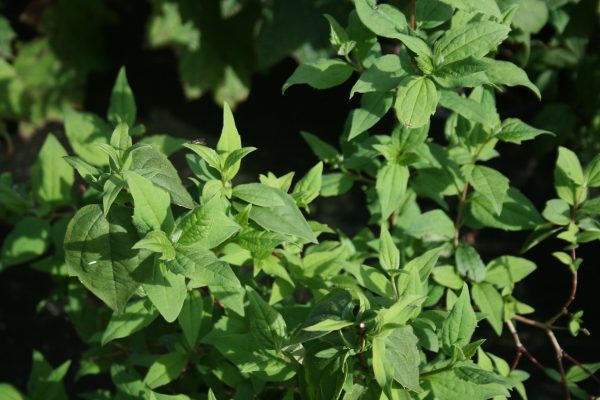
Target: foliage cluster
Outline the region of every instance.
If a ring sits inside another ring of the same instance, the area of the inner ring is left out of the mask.
[[[600,240],[600,197],[600,155],[583,167],[574,151],[559,146],[553,177],[557,197],[547,201],[542,213],[489,162],[500,157],[498,143],[518,144],[555,133],[529,125],[517,118],[501,118],[496,106],[496,94],[521,85],[539,99],[540,91],[517,64],[496,58],[506,40],[534,49],[528,37],[546,22],[539,17],[543,3],[556,26],[562,2],[491,0],[433,0],[412,2],[404,14],[399,7],[370,0],[357,0],[344,19],[327,14],[335,55],[301,63],[283,86],[284,92],[302,83],[323,90],[356,79],[349,96],[360,95],[360,106],[349,114],[337,148],[308,133],[302,135],[320,161],[299,179],[267,173],[251,184],[236,181],[242,162],[257,149],[243,146],[229,106],[224,104],[223,129],[215,149],[198,142],[189,143],[167,136],[142,137],[135,100],[123,69],[117,78],[105,119],[89,112],[64,111],[65,132],[74,156],[52,134],[47,137],[32,170],[30,184],[14,186],[8,173],[0,175],[0,216],[15,226],[2,243],[0,270],[29,262],[55,276],[65,312],[88,347],[78,364],[76,378],[109,373],[116,390],[102,389],[80,395],[87,399],[297,398],[320,399],[480,399],[525,398],[528,373],[519,368],[526,359],[562,386],[566,398],[589,398],[580,382],[594,379],[600,364],[581,364],[560,345],[559,334],[586,334],[581,310],[571,310],[582,260],[576,253],[580,246]],[[553,256],[571,272],[571,294],[559,311],[545,322],[533,318],[534,309],[514,296],[514,287],[538,267],[522,254],[507,254],[484,262],[470,233],[484,229],[531,232],[521,251],[525,252],[551,236],[565,243]],[[315,198],[341,196],[355,185],[363,189],[370,224],[352,238],[308,217]],[[156,45],[171,44],[181,53],[183,66],[206,47],[189,47],[203,38],[170,2],[157,2],[150,32]],[[36,351],[26,396],[9,384],[0,384],[0,398],[66,399],[62,380],[70,367],[69,361],[54,369]],[[528,324],[546,335],[556,354],[556,368],[543,367],[525,347],[516,328]],[[488,350],[476,327],[483,324],[514,339],[517,354],[512,364]],[[186,186],[167,156],[183,146],[191,151],[185,157],[194,175]],[[234,65],[218,61],[219,69],[232,79],[223,89],[227,91],[241,82]],[[443,120],[443,133],[430,130],[432,114]],[[383,117],[394,121],[392,130],[380,133]],[[188,87],[196,95],[207,87],[200,83]],[[219,3],[235,15],[235,1]]]

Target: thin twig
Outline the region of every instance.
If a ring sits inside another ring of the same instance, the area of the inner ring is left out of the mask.
[[[508,328],[512,335],[516,345],[517,349],[517,353],[511,367],[512,370],[516,369],[520,361],[523,354],[525,354],[530,361],[537,367],[544,372],[544,368],[542,365],[526,348],[522,343],[519,336],[517,331],[512,321],[508,320],[506,323]]]
[[[577,293],[578,281],[578,274],[575,269],[571,269],[572,276],[571,277],[571,290],[569,296],[562,307],[558,313],[557,313],[546,322],[546,324],[551,325],[562,316],[568,314],[568,309],[569,307],[575,299]],[[574,263],[576,259],[576,250],[574,247],[571,251],[571,258]]]
[[[454,223],[454,239],[453,243],[454,247],[457,247],[459,242],[460,229],[462,222],[464,211],[466,204],[466,200],[468,192],[469,186],[468,181],[465,181],[462,193],[460,198],[456,217]]]
[[[573,363],[575,365],[582,369],[582,370],[588,374],[590,378],[591,378],[595,381],[600,384],[600,378],[597,377],[591,370],[581,363],[574,358],[566,352],[563,349],[563,356]]]
[[[554,333],[551,329],[546,329],[546,333],[548,336],[554,350],[561,379],[565,392],[567,400],[571,400],[571,396],[568,385],[568,381],[566,375],[563,363],[563,359],[564,353]]]

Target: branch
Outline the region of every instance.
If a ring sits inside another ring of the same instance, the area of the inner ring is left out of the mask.
[[[522,343],[519,336],[517,331],[513,323],[509,320],[510,321],[506,321],[507,326],[512,335],[516,345],[517,349],[517,353],[513,362],[511,369],[512,370],[516,369],[520,361],[523,354],[525,354],[532,363],[541,370],[545,371],[544,367],[539,362],[526,348]]]
[[[546,332],[549,338],[551,343],[554,350],[561,379],[565,392],[567,400],[571,400],[571,395],[569,389],[565,371],[563,363],[563,359],[564,353],[554,333],[551,329],[547,329]]]
[[[411,30],[414,30],[415,28],[415,18],[416,10],[415,12],[416,4],[416,0],[411,0],[410,9],[410,26]]]

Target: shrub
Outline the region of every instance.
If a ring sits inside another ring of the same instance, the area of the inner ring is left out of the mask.
[[[595,157],[584,169],[573,151],[560,146],[553,175],[557,198],[548,200],[542,213],[489,162],[501,156],[497,144],[517,145],[551,133],[514,118],[501,118],[496,106],[496,93],[512,86],[525,86],[539,99],[540,92],[518,65],[494,58],[496,50],[508,36],[519,6],[508,2],[415,1],[405,14],[390,4],[376,4],[374,0],[357,0],[345,26],[328,15],[336,57],[301,64],[283,86],[284,91],[299,83],[326,90],[358,75],[350,95],[360,94],[360,106],[349,114],[337,148],[306,132],[302,135],[320,161],[294,183],[294,173],[260,175],[259,182],[239,183],[235,179],[245,159],[258,149],[243,146],[229,106],[224,104],[223,129],[215,149],[198,140],[182,145],[190,151],[185,158],[194,175],[188,188],[167,156],[183,142],[168,136],[135,139],[145,131],[136,122],[136,104],[123,69],[116,80],[106,120],[89,112],[65,112],[66,137],[77,156],[70,156],[53,134],[48,136],[32,169],[31,190],[14,190],[8,173],[1,176],[0,199],[5,219],[17,222],[3,243],[0,270],[44,255],[52,242],[55,252],[35,264],[53,274],[68,294],[65,310],[88,347],[80,362],[77,377],[109,372],[118,398],[181,399],[197,398],[422,399],[482,399],[526,396],[527,371],[518,369],[526,359],[562,385],[565,397],[588,398],[579,383],[593,377],[600,364],[581,364],[557,340],[564,329],[574,336],[584,332],[581,310],[571,310],[582,260],[576,253],[580,245],[599,240],[600,199],[593,195],[600,182],[600,157]],[[482,230],[531,231],[522,248],[522,254],[551,236],[564,242],[564,247],[552,255],[571,272],[571,294],[555,315],[544,321],[533,318],[534,309],[513,296],[515,286],[537,268],[521,254],[508,254],[483,262],[474,233]],[[363,190],[370,221],[354,238],[308,218],[315,198],[341,196],[355,185]],[[37,351],[27,394],[32,398],[67,398],[61,382],[70,366],[69,361],[54,370]],[[534,327],[547,337],[556,355],[556,369],[543,367],[521,342],[519,324]],[[510,362],[488,351],[477,327],[484,324],[514,340],[517,356]],[[0,385],[0,395],[24,398],[12,385]],[[114,398],[112,392],[99,389],[86,398]],[[443,135],[430,127],[433,113],[443,125]],[[74,168],[84,183],[74,196]]]

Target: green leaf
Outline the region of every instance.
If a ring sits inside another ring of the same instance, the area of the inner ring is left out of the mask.
[[[469,13],[479,13],[499,18],[503,17],[502,16],[498,5],[495,0],[442,0],[446,3],[460,10],[465,11]]]
[[[74,174],[72,169],[63,157],[68,155],[64,148],[53,134],[48,134],[45,141],[31,170],[31,183],[33,195],[39,202],[48,204],[51,208],[62,204],[69,203],[71,198],[71,188],[74,182]]]
[[[512,24],[526,33],[530,33],[534,34],[539,32],[546,24],[548,20],[549,14],[548,6],[546,2],[542,0],[525,0],[518,2],[519,6],[513,17]]]
[[[156,262],[154,266],[153,270],[148,279],[144,282],[143,287],[148,297],[166,321],[170,323],[176,320],[181,310],[187,294],[187,289],[184,275],[177,274],[170,271],[163,262]]]
[[[491,125],[492,119],[483,105],[473,99],[462,96],[453,91],[443,90],[440,95],[439,102],[440,105],[459,114],[469,120],[483,125],[487,127]]]
[[[1,385],[0,383],[0,398],[4,399],[5,400],[26,400],[26,397],[21,394],[15,387],[11,385],[6,383],[2,383]]]
[[[94,114],[90,113],[78,112],[70,109],[66,109],[64,115],[65,133],[73,150],[84,160],[89,163],[96,165],[108,165],[108,159],[106,154],[100,153],[94,148],[94,144],[108,143],[110,132],[110,127],[101,118]]]
[[[150,231],[162,231],[169,233],[173,230],[174,222],[170,207],[170,198],[168,193],[162,189],[156,186],[148,179],[132,171],[127,171],[125,175],[128,187],[134,201],[134,205],[133,222],[140,233],[144,234]]]
[[[596,156],[588,165],[585,170],[585,178],[588,187],[600,187],[600,156]]]
[[[543,219],[532,203],[520,192],[517,189],[510,187],[507,192],[507,196],[503,204],[501,215],[497,215],[495,211],[487,199],[477,193],[472,196],[469,206],[470,217],[484,226],[496,228],[511,231],[534,229],[539,224],[543,222]]]
[[[376,182],[376,190],[378,195],[381,212],[381,219],[385,220],[401,205],[401,201],[405,193],[409,176],[408,168],[395,163],[386,163],[378,172]]]
[[[104,215],[99,205],[89,205],[80,209],[70,221],[65,236],[65,257],[71,273],[77,276],[84,285],[116,312],[122,311],[129,299],[141,284],[147,275],[148,271],[152,264],[148,257],[150,253],[132,249],[133,245],[139,240],[135,228],[131,222],[132,215],[130,209],[119,207],[113,207],[108,215]]]
[[[246,287],[246,292],[249,301],[248,314],[248,318],[252,334],[256,337],[257,341],[267,348],[279,350],[282,345],[284,340],[287,336],[287,329],[285,321],[279,312],[261,298],[259,294],[250,287]]]
[[[168,156],[180,150],[187,141],[188,140],[164,134],[156,134],[158,135],[147,136],[141,139],[139,143],[152,145],[159,151],[164,154]]]
[[[435,112],[438,101],[438,94],[435,85],[429,78],[422,76],[413,76],[404,77],[398,88],[394,105],[397,117],[402,124],[408,127],[415,128],[422,126],[428,123],[431,115]]]
[[[149,250],[153,252],[161,254],[160,259],[163,260],[171,260],[175,258],[175,250],[172,243],[164,232],[160,231],[152,231],[147,233],[145,237],[133,245],[132,249],[144,249]]]
[[[220,137],[216,147],[217,151],[222,152],[231,152],[235,150],[241,149],[241,138],[238,132],[232,112],[228,104],[224,102],[223,107],[223,125]]]
[[[352,305],[352,296],[348,291],[340,289],[334,289],[321,299],[312,309],[302,324],[293,337],[290,344],[307,342],[325,335],[326,331],[307,331],[303,329],[315,325],[323,320],[345,320],[344,315]]]
[[[481,21],[467,24],[448,30],[440,40],[435,43],[434,48],[435,57],[440,60],[444,65],[470,57],[481,58],[497,47],[503,40],[507,38],[510,28],[504,25],[490,21]]]
[[[264,229],[282,234],[291,235],[311,242],[316,243],[316,238],[310,227],[301,213],[292,197],[280,190],[272,188],[282,204],[280,205],[264,207],[256,205],[251,208],[250,213],[250,218]]]
[[[600,369],[600,363],[589,363],[585,364],[581,364],[587,369],[585,371],[581,366],[575,365],[570,368],[569,369],[566,374],[567,381],[574,383],[580,382],[585,380],[591,377],[590,372],[593,374]]]
[[[444,211],[437,209],[419,215],[410,225],[405,228],[408,235],[422,239],[426,241],[446,241],[452,239],[454,236],[454,223]]]
[[[487,269],[485,281],[493,284],[500,288],[507,287],[505,286],[513,287],[518,282],[522,280],[536,269],[536,265],[532,262],[523,258],[511,256],[501,256],[489,262],[486,267]]]
[[[149,325],[155,320],[158,314],[149,301],[145,299],[139,299],[129,303],[121,313],[114,313],[109,321],[107,326],[102,335],[101,344],[104,345],[113,340],[127,337]]]
[[[476,249],[472,246],[465,244],[460,244],[457,248],[455,254],[455,259],[458,272],[462,275],[477,282],[481,282],[485,277],[486,269]]]
[[[386,92],[396,87],[407,74],[407,70],[413,71],[410,58],[407,53],[401,51],[400,55],[390,54],[384,55],[375,59],[370,67],[366,71],[362,72],[359,78],[351,90],[350,97],[352,98],[355,93]]]
[[[558,196],[571,205],[578,204],[584,200],[587,192],[584,186],[585,182],[584,174],[580,163],[575,153],[564,147],[559,147],[558,152],[558,156],[554,172],[554,183]]]
[[[503,299],[499,292],[490,284],[483,282],[474,285],[472,289],[472,296],[475,303],[485,315],[485,317],[498,335],[502,335],[504,303]]]
[[[111,96],[108,111],[108,120],[115,125],[119,123],[124,122],[131,127],[135,124],[137,109],[133,93],[129,85],[124,66],[120,70],[114,85]]]
[[[380,386],[387,392],[386,388],[391,387],[391,383],[392,379],[399,383],[405,388],[414,392],[420,392],[421,390],[419,383],[419,366],[420,360],[417,346],[418,340],[410,327],[400,327],[384,334],[385,336],[379,336],[373,339],[373,366],[375,377]]]
[[[320,191],[320,196],[325,197],[330,197],[343,195],[351,189],[353,185],[354,181],[351,177],[343,173],[333,173],[329,174],[323,174]]]
[[[324,346],[315,345],[308,348],[303,360],[304,372],[304,377],[306,384],[306,391],[309,400],[337,400],[342,392],[348,371],[348,367],[346,361],[348,357],[348,353],[340,349],[334,348],[327,348]]]
[[[247,155],[256,150],[256,148],[252,147],[245,147],[238,149],[234,150],[228,153],[223,164],[222,170],[223,176],[227,181],[233,179],[239,170],[241,164],[241,160]]]
[[[350,65],[342,61],[333,59],[320,59],[315,62],[300,64],[288,79],[283,86],[282,90],[283,94],[290,86],[298,84],[307,84],[316,89],[327,89],[339,85],[348,79],[352,75],[353,69]]]
[[[441,25],[445,22],[450,19],[453,13],[453,8],[438,0],[428,0],[426,1],[417,1],[415,4],[415,17],[417,26],[423,29],[429,29],[437,27]]]
[[[303,330],[311,332],[316,332],[323,331],[330,332],[340,330],[346,327],[351,326],[355,323],[351,321],[337,320],[331,319],[327,319],[319,322],[313,325],[303,328]]]
[[[392,270],[398,270],[400,266],[400,252],[396,246],[391,235],[385,225],[382,225],[380,230],[379,247],[379,261],[381,266],[387,271]]]
[[[136,148],[132,152],[132,165],[131,170],[148,179],[156,186],[166,191],[170,194],[172,203],[190,209],[194,208],[194,201],[182,184],[176,170],[167,158],[154,147],[149,145]]]
[[[153,389],[167,384],[177,378],[184,369],[188,361],[188,358],[186,354],[175,352],[168,353],[161,356],[154,362],[153,362],[144,378],[144,383]]]
[[[320,191],[323,167],[323,163],[319,162],[307,172],[307,174],[298,181],[295,186],[292,194],[300,206],[305,206],[314,200],[318,196]]]
[[[477,325],[477,321],[475,313],[472,307],[468,288],[466,284],[463,284],[462,291],[447,317],[444,321],[441,334],[443,347],[444,351],[448,354],[452,354],[452,349],[455,344],[463,348],[469,343]]]
[[[546,205],[542,213],[543,217],[547,220],[557,225],[566,226],[571,222],[571,208],[567,202],[561,199],[553,199],[546,202]]]
[[[358,16],[364,25],[377,35],[389,38],[397,38],[398,34],[407,31],[407,26],[406,18],[403,13],[394,7],[388,4],[377,4],[377,0],[356,0],[355,5]]]
[[[103,210],[104,214],[108,214],[112,205],[118,196],[125,187],[125,183],[119,175],[110,175],[108,179],[104,182],[102,200]]]
[[[251,204],[264,207],[273,207],[286,205],[282,199],[280,193],[281,191],[275,188],[259,183],[250,183],[248,184],[244,184],[238,185],[233,188],[233,196]]]
[[[178,322],[182,330],[187,343],[192,348],[194,348],[199,338],[208,331],[210,323],[212,325],[211,315],[213,306],[211,297],[203,298],[199,291],[193,290],[188,293],[178,317]]]
[[[207,146],[202,145],[193,143],[187,143],[182,146],[190,149],[203,159],[210,166],[220,172],[222,171],[221,160],[218,153],[213,149]]]
[[[372,93],[366,93],[361,98],[361,107],[353,110],[350,115],[350,126],[347,140],[349,141],[372,127],[388,112],[392,105],[394,96],[392,92],[376,92]]]
[[[489,83],[489,79],[485,72],[487,66],[488,65],[481,60],[470,57],[447,64],[445,64],[440,68],[436,69],[434,73],[434,80],[442,86],[449,88],[474,87]]]
[[[381,327],[395,327],[406,324],[406,322],[415,316],[415,310],[418,314],[418,310],[426,299],[426,296],[410,294],[403,296],[389,308],[382,310],[380,314],[381,318]]]
[[[41,353],[33,351],[33,361],[30,376],[27,384],[28,398],[32,400],[66,400],[67,397],[63,383],[63,380],[69,369],[71,363],[70,359],[55,369],[46,361]]]
[[[497,215],[501,215],[502,208],[509,186],[509,180],[499,172],[493,169],[483,166],[475,165],[467,175],[469,181],[475,190],[481,194],[486,199],[490,202]]]
[[[502,123],[501,131],[495,136],[500,140],[511,143],[520,144],[524,141],[533,139],[539,135],[544,134],[552,134],[551,132],[535,128],[515,118],[507,118]]]
[[[509,396],[509,393],[505,386],[497,383],[490,383],[484,384],[471,382],[460,378],[453,370],[432,375],[428,380],[436,398],[447,400],[463,400],[467,398],[471,400],[485,400],[499,396]]]
[[[308,144],[313,152],[320,160],[325,161],[331,161],[335,160],[338,156],[338,151],[334,147],[312,134],[304,131],[301,131],[300,133],[302,137]]]
[[[489,83],[496,85],[505,85],[510,87],[515,86],[523,86],[531,90],[536,95],[538,99],[541,99],[541,95],[537,86],[530,81],[525,71],[514,64],[510,62],[506,61],[484,58],[483,60],[487,65],[485,72],[489,80]]]
[[[49,246],[50,242],[50,226],[48,222],[44,220],[32,217],[26,217],[21,219],[7,235],[3,238],[0,254],[0,271],[6,268],[33,260],[45,253]]]
[[[223,209],[220,198],[214,197],[210,201],[188,213],[182,220],[180,224],[179,234],[177,242],[184,245],[197,244],[209,249],[215,248],[231,237],[240,230],[240,226],[236,222],[226,215]]]

